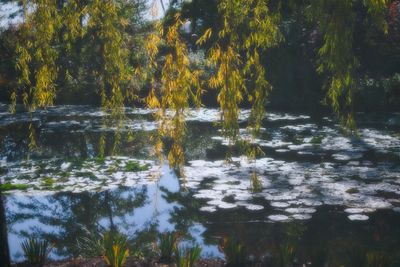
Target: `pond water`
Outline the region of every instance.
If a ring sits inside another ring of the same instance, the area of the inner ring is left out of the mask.
[[[386,259],[388,266],[400,266],[400,154],[400,114],[357,114],[359,137],[348,137],[342,134],[335,121],[328,117],[317,118],[302,114],[269,113],[265,119],[260,138],[252,141],[261,147],[265,154],[252,162],[242,156],[239,148],[234,146],[232,161],[227,163],[225,159],[229,142],[222,137],[218,127],[219,113],[216,109],[191,110],[187,117],[186,158],[185,177],[179,177],[166,163],[160,164],[152,152],[151,134],[158,128],[149,109],[126,109],[127,119],[122,130],[122,141],[117,152],[112,155],[115,129],[103,127],[102,119],[105,114],[99,109],[87,106],[59,106],[29,114],[23,112],[13,115],[8,114],[6,105],[0,105],[0,173],[2,183],[17,187],[6,192],[6,212],[11,253],[15,262],[22,259],[20,242],[29,237],[45,238],[53,242],[56,247],[51,256],[56,260],[77,254],[77,239],[105,229],[116,228],[134,240],[152,240],[158,233],[175,230],[185,234],[188,241],[202,245],[204,257],[224,257],[217,247],[223,237],[241,241],[254,257],[279,254],[283,247],[292,246],[295,250],[298,263],[313,262],[313,266],[323,266],[323,262],[333,266],[354,266],[360,255]],[[31,119],[36,129],[38,150],[29,154],[28,129]],[[256,193],[251,190],[250,176],[256,170],[262,186]],[[249,135],[244,126],[250,111],[242,110],[240,134],[245,138]],[[99,141],[103,135],[106,139],[106,159],[99,160]]]

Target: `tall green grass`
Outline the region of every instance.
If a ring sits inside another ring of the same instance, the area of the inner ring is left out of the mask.
[[[31,265],[38,266],[43,266],[48,259],[50,253],[52,249],[52,247],[48,241],[31,238],[22,242],[21,245],[24,255],[27,260]]]

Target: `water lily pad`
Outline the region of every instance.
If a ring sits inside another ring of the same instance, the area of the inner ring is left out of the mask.
[[[349,215],[348,218],[352,221],[365,221],[369,219],[370,218],[366,215],[360,214],[351,214],[353,215]]]
[[[290,206],[290,204],[285,202],[272,202],[269,204],[273,207],[280,208],[286,208]]]
[[[305,214],[303,213],[308,214],[315,213],[316,211],[316,209],[312,208],[289,208],[285,209],[285,211],[286,212],[294,214]]]
[[[206,207],[202,207],[201,206],[200,211],[207,212],[212,212],[210,213],[215,212],[217,211],[217,210],[215,206],[204,206]]]
[[[268,215],[268,219],[274,222],[284,222],[289,220],[290,218],[288,216],[284,215],[270,215],[269,217]]]
[[[309,214],[292,214],[292,217],[297,220],[308,220],[312,218],[313,217]]]
[[[265,208],[261,205],[251,204],[245,204],[243,205],[247,210],[254,211],[262,210]]]

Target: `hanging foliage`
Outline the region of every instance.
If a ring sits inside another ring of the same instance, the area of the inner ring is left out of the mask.
[[[124,44],[123,30],[127,23],[124,19],[119,16],[120,7],[116,1],[112,0],[93,0],[88,7],[88,14],[89,18],[88,25],[88,30],[94,32],[94,37],[99,46],[100,68],[94,72],[98,77],[98,83],[102,106],[106,114],[110,114],[110,118],[105,117],[105,126],[110,127],[115,127],[116,131],[113,151],[115,152],[119,145],[121,140],[121,129],[125,118],[124,99],[122,84],[129,80],[130,73],[128,69],[127,58],[128,53]]]
[[[54,42],[61,23],[61,19],[58,12],[57,5],[55,0],[41,0],[39,1],[33,0],[28,3],[36,10],[33,12],[28,12],[27,2],[23,0],[24,12],[24,21],[20,31],[20,39],[16,46],[17,58],[16,67],[20,74],[18,81],[18,86],[12,94],[11,99],[12,100],[11,111],[15,111],[18,95],[22,96],[22,100],[25,106],[31,111],[39,107],[45,107],[53,104],[56,94],[56,88],[55,83],[57,76],[57,70],[56,61],[58,54],[57,50],[54,46]]]
[[[250,118],[250,126],[255,135],[259,134],[261,124],[265,114],[265,104],[272,87],[270,83],[266,79],[266,71],[261,59],[262,53],[273,47],[277,46],[282,39],[282,37],[278,28],[279,16],[278,14],[274,13],[269,9],[266,1],[260,0],[249,1],[252,6],[252,15],[249,22],[249,29],[250,35],[245,41],[244,46],[246,53],[247,61],[244,67],[244,74],[249,76],[251,82],[249,88],[249,100],[252,105],[252,110]]]
[[[311,15],[312,19],[317,21],[319,29],[323,35],[323,43],[318,52],[319,55],[318,72],[328,75],[325,85],[327,89],[327,99],[333,110],[338,116],[344,129],[350,132],[354,132],[356,127],[353,115],[353,93],[356,86],[356,71],[359,65],[358,61],[354,54],[354,50],[353,43],[354,35],[355,13],[353,9],[354,1],[350,0],[337,1],[323,0],[313,0],[311,4]],[[374,20],[386,31],[387,27],[384,18],[384,14],[387,4],[387,0],[369,0],[363,1]]]
[[[56,88],[55,83],[57,76],[57,68],[56,63],[58,52],[54,46],[54,42],[57,32],[60,27],[60,18],[58,12],[56,1],[52,0],[34,1],[29,2],[30,6],[34,8],[34,12],[29,13],[27,1],[23,1],[24,21],[20,29],[20,34],[16,48],[16,68],[20,75],[17,82],[17,86],[11,94],[11,100],[10,111],[15,113],[18,97],[21,97],[24,105],[30,112],[38,108],[52,105],[56,96]],[[36,149],[36,134],[34,126],[32,122],[29,123],[29,146],[30,150]]]
[[[328,78],[326,82],[326,86],[328,91],[327,97],[335,113],[340,116],[342,124],[351,130],[355,128],[352,112],[352,97],[355,84],[354,73],[357,67],[358,63],[353,53],[353,40],[354,22],[355,18],[352,9],[353,0],[336,1],[316,0],[312,2],[313,13],[313,17],[318,18],[319,29],[323,33],[324,37],[323,44],[319,50],[319,58],[318,73],[328,73]]]
[[[248,127],[252,134],[253,139],[259,134],[262,122],[265,115],[265,104],[272,87],[266,78],[266,70],[261,61],[261,55],[267,50],[278,45],[281,39],[280,32],[278,28],[279,16],[268,8],[269,1],[259,0],[221,0],[218,6],[219,13],[222,15],[223,25],[219,31],[216,44],[210,49],[208,58],[210,63],[216,70],[209,80],[210,87],[219,91],[217,99],[221,109],[222,134],[228,139],[230,146],[239,140],[239,123],[240,107],[246,96],[248,101],[252,106]],[[253,140],[240,140],[244,150],[250,160],[255,160],[257,156],[263,154],[262,150],[257,146],[251,144]],[[261,183],[255,170],[251,176],[251,187],[255,191],[260,189]],[[198,46],[204,44],[213,35],[209,28],[197,42]],[[231,159],[230,150],[226,158]]]
[[[146,46],[149,58],[149,67],[154,69],[158,68],[158,64],[156,60],[159,55],[158,45],[162,42],[168,49],[161,67],[161,73],[160,77],[152,76],[151,80],[152,88],[146,100],[148,107],[153,109],[157,109],[156,117],[160,124],[156,141],[156,152],[161,155],[163,147],[162,139],[165,138],[172,140],[172,144],[169,150],[168,155],[169,164],[181,171],[184,164],[184,159],[183,141],[186,127],[185,120],[185,115],[191,103],[198,107],[200,106],[201,88],[200,78],[201,72],[191,68],[191,63],[188,54],[188,49],[181,36],[180,30],[185,21],[182,21],[179,12],[174,16],[174,23],[164,32],[161,23],[157,28],[157,33],[149,35]]]
[[[260,56],[265,50],[278,45],[281,37],[278,27],[279,15],[271,11],[268,6],[269,1],[253,0],[248,1],[240,0],[229,1],[224,0],[219,3],[219,11],[223,18],[223,26],[218,33],[218,40],[209,52],[209,61],[216,69],[216,73],[210,78],[209,85],[213,88],[219,90],[218,99],[221,109],[221,117],[223,133],[231,143],[236,142],[239,131],[238,118],[239,120],[240,105],[246,97],[252,105],[252,109],[249,126],[254,134],[258,133],[264,116],[266,99],[272,87],[266,79],[266,71]],[[198,45],[205,43],[211,36],[211,29],[208,29],[198,41]]]
[[[71,73],[68,68],[62,69],[66,72],[60,75],[61,68],[56,65],[60,55],[60,43],[67,51],[67,61],[73,60],[68,58],[73,46],[77,46],[77,42],[85,38],[94,42],[92,50],[96,52],[99,63],[93,67],[91,75],[95,77],[103,109],[108,115],[105,120],[106,127],[114,126],[117,130],[115,136],[114,151],[120,142],[120,131],[124,118],[124,103],[125,95],[132,96],[133,92],[129,92],[128,81],[131,75],[129,69],[127,60],[128,54],[125,43],[124,28],[128,23],[125,18],[120,16],[123,4],[113,0],[100,0],[88,1],[74,0],[63,2],[52,0],[33,0],[23,2],[24,12],[24,22],[20,27],[20,38],[16,46],[17,58],[16,67],[19,73],[18,86],[11,95],[12,104],[9,109],[15,113],[15,107],[19,97],[29,111],[53,105],[58,91],[62,89],[57,86],[57,79],[61,76],[72,79]],[[30,125],[31,133],[30,132],[31,147],[34,143],[34,127]]]
[[[22,101],[30,111],[52,105],[59,89],[57,83],[61,69],[57,64],[62,49],[57,48],[61,42],[68,62],[72,48],[85,39],[87,46],[84,51],[93,50],[95,62],[85,70],[95,81],[106,116],[105,126],[117,128],[114,151],[121,140],[120,132],[125,118],[124,107],[126,97],[137,98],[137,94],[129,89],[128,83],[132,76],[129,68],[125,26],[129,23],[124,15],[123,1],[107,0],[82,1],[32,0],[23,2],[25,20],[20,27],[16,66],[19,73],[18,85],[11,97],[12,103],[10,109],[15,112],[16,101]],[[272,88],[268,81],[264,61],[268,59],[268,49],[277,46],[282,39],[278,26],[280,21],[279,4],[272,8],[279,1],[259,0],[219,0],[218,11],[221,17],[221,25],[215,30],[207,29],[197,42],[199,47],[210,40],[214,41],[208,52],[208,62],[215,70],[207,84],[218,91],[217,100],[221,109],[221,121],[223,134],[232,144],[239,140],[239,118],[241,104],[249,102],[252,108],[248,125],[253,138],[259,134],[264,116],[266,101]],[[150,82],[151,88],[146,99],[147,107],[157,109],[157,119],[160,123],[155,150],[161,155],[164,137],[173,141],[167,157],[172,166],[178,167],[184,164],[183,142],[185,131],[185,112],[191,104],[200,106],[201,86],[200,81],[201,71],[192,67],[188,54],[189,50],[180,32],[184,22],[179,13],[173,19],[173,23],[165,28],[161,25],[156,27],[156,32],[148,36],[145,46],[148,58],[147,66],[136,69],[136,73]],[[311,0],[309,11],[324,39],[318,53],[318,72],[326,76],[327,100],[345,127],[351,131],[355,129],[353,115],[353,91],[357,84],[356,74],[359,63],[354,53],[353,43],[355,18],[354,4],[358,1],[348,0],[339,1]],[[383,30],[387,29],[384,17],[388,0],[366,0],[361,1],[371,17]],[[67,66],[64,70],[66,78],[73,78]],[[248,154],[253,159],[258,152],[252,148]],[[29,134],[33,145],[35,133]],[[164,46],[163,52],[159,51],[160,44]],[[105,137],[99,142],[105,146]]]

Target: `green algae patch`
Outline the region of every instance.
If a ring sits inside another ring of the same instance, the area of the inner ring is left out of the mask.
[[[52,188],[54,191],[60,191],[64,189],[66,187],[62,185],[57,185]]]
[[[321,145],[323,140],[326,137],[322,135],[318,136],[314,136],[311,140],[310,143],[314,145]]]
[[[47,177],[43,179],[41,185],[48,188],[50,187],[54,187],[53,186],[55,182],[53,178],[49,178]]]
[[[142,165],[138,162],[134,161],[128,161],[125,166],[125,171],[130,172],[137,172],[150,170],[149,169],[151,165],[150,164],[146,164]]]
[[[2,192],[14,190],[27,190],[30,186],[26,184],[17,184],[5,183],[0,185],[0,191]]]

